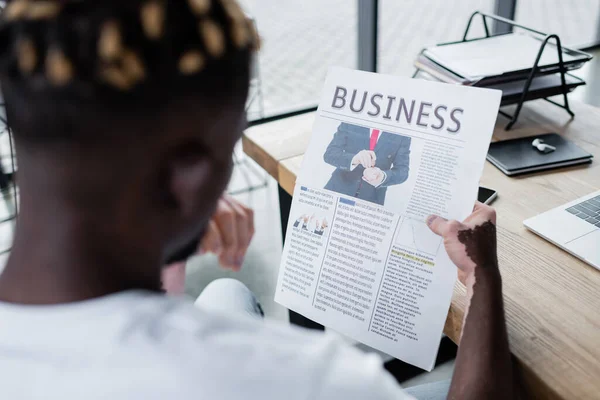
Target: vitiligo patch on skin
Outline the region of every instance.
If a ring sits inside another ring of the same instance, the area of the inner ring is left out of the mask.
[[[466,252],[470,259],[474,262],[476,266],[483,268],[493,267],[497,267],[498,260],[497,258],[496,235],[496,225],[489,221],[486,222],[471,229],[459,231],[458,234],[458,240],[465,245]]]
[[[123,53],[122,63],[124,72],[135,82],[138,82],[144,79],[146,74],[144,65],[138,55],[132,51],[128,50]]]
[[[221,29],[213,20],[207,19],[199,23],[199,27],[201,35],[202,36],[207,50],[210,55],[216,58],[218,58],[222,56],[225,50],[225,39],[223,33]]]
[[[160,39],[163,34],[164,28],[165,11],[163,3],[158,1],[150,1],[141,7],[140,14],[142,25],[144,32],[149,39],[155,40]]]
[[[188,1],[190,8],[196,15],[201,16],[205,15],[210,9],[211,1],[212,0],[188,0]]]
[[[34,71],[37,64],[37,54],[35,46],[32,40],[28,38],[20,38],[17,44],[17,51],[18,65],[21,72],[25,74],[30,74]]]
[[[25,17],[33,20],[50,19],[55,18],[60,12],[61,7],[58,2],[50,1],[36,1],[34,2],[30,2],[27,8]]]
[[[179,71],[184,75],[190,75],[195,74],[200,72],[204,66],[205,60],[202,54],[198,51],[188,51],[182,55],[179,61]]]
[[[109,61],[116,59],[121,55],[122,49],[122,42],[120,29],[118,23],[112,19],[111,21],[105,22],[101,28],[98,43],[98,55],[102,60]]]
[[[6,21],[11,21],[23,18],[26,14],[29,3],[24,0],[15,0],[7,5],[5,9],[2,13],[2,15]]]
[[[70,61],[60,49],[53,48],[48,51],[46,59],[46,71],[47,77],[50,83],[57,86],[62,86],[68,83],[73,77],[73,67]]]

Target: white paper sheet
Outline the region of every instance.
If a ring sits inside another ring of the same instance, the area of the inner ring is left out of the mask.
[[[500,75],[504,73],[532,68],[541,46],[542,42],[529,35],[523,34],[508,34],[487,39],[434,47],[426,49],[426,55],[431,59],[466,78],[472,79]],[[559,63],[558,52],[551,41],[546,47],[539,62],[540,67]],[[575,57],[563,52],[563,62],[572,61]]]
[[[295,189],[275,298],[277,302],[317,322],[411,364],[430,371],[434,364],[456,277],[456,269],[447,256],[441,238],[431,232],[424,222],[428,214],[435,213],[447,218],[462,220],[471,213],[478,190],[478,184],[493,130],[501,97],[500,91],[450,85],[336,68],[332,68],[327,77],[312,136]],[[375,161],[363,161],[369,168],[352,162],[359,151],[365,151]]]

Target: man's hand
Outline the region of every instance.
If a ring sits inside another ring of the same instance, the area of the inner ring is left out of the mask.
[[[353,158],[351,162],[352,168],[354,168],[361,164],[365,168],[371,168],[375,166],[376,160],[376,154],[372,151],[367,150],[363,150],[356,154]]]
[[[383,182],[385,178],[385,173],[380,169],[376,167],[368,168],[364,170],[362,179],[373,186],[376,187],[380,186]]]
[[[207,231],[200,244],[199,250],[201,254],[206,253],[213,253],[218,256],[220,264],[223,268],[240,271],[245,255],[254,234],[254,218],[252,210],[228,195],[223,195],[219,201],[216,211],[208,225]]]
[[[244,257],[254,233],[254,218],[252,210],[225,193],[219,200],[216,211],[211,220],[206,232],[199,245],[199,253],[213,253],[218,256],[220,264],[223,268],[240,271]],[[163,287],[168,294],[183,294],[185,287],[185,262],[168,265],[162,271]]]
[[[474,275],[476,267],[485,268],[497,268],[496,216],[494,209],[481,203],[477,202],[471,215],[462,223],[455,221],[448,221],[438,216],[430,216],[427,220],[427,224],[433,232],[443,237],[446,250],[451,260],[458,268],[458,275],[461,282],[466,285],[467,278]]]
[[[326,218],[324,218],[321,223],[321,230],[324,230],[328,227],[328,223]]]
[[[427,222],[432,231],[442,236],[448,255],[458,268],[459,278],[467,287],[467,305],[454,372],[448,398],[469,400],[474,399],[502,400],[514,398],[515,393],[510,354],[504,312],[501,279],[498,267],[496,235],[496,215],[494,209],[477,202],[472,213],[463,223],[456,221],[449,221],[437,216],[428,217]]]

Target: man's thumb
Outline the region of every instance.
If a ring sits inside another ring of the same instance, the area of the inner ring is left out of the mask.
[[[445,219],[439,216],[435,215],[429,215],[431,216],[427,217],[426,222],[429,228],[435,233],[440,236],[442,236],[445,230],[448,221]]]

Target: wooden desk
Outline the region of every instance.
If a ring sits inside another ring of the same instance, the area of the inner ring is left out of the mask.
[[[505,131],[506,120],[500,116],[494,134],[494,141],[551,132],[557,132],[595,155],[596,161],[588,166],[568,168],[514,178],[507,177],[487,162],[480,184],[497,190],[500,198],[493,204],[498,213],[498,230],[499,254],[511,350],[515,357],[518,373],[530,397],[548,399],[587,399],[600,398],[600,272],[526,230],[522,223],[525,219],[600,189],[600,110],[574,101],[572,107],[577,117],[571,121],[566,113],[542,100],[525,104],[518,125],[511,131]],[[273,176],[287,193],[293,193],[295,179],[308,143],[315,113],[248,129],[243,139],[244,150]],[[457,283],[444,331],[456,343],[461,330],[465,305],[464,300],[465,288]]]

